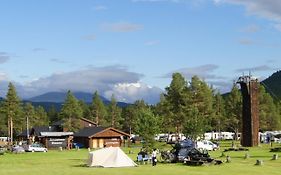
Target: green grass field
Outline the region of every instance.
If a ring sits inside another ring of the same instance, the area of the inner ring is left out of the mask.
[[[237,175],[241,174],[246,175],[253,175],[257,174],[270,175],[280,175],[281,159],[275,160],[271,160],[273,153],[269,152],[269,145],[262,145],[261,147],[255,148],[251,148],[249,151],[250,158],[244,160],[245,152],[228,152],[224,154],[231,156],[231,163],[225,163],[221,165],[215,165],[196,167],[190,167],[179,163],[177,164],[164,164],[158,163],[157,167],[152,167],[150,164],[146,165],[139,165],[138,167],[126,168],[93,168],[85,167],[85,162],[88,155],[88,150],[82,149],[79,151],[75,150],[58,152],[57,150],[52,150],[46,153],[35,153],[13,154],[9,153],[0,156],[0,175],[28,175],[32,174],[45,175],[109,175],[122,175],[126,174],[131,175],[182,175],[186,174],[191,175],[220,175],[218,174]],[[125,153],[133,152],[132,154],[128,154],[134,161],[136,158],[136,154],[139,150],[139,148],[124,148]],[[220,157],[222,150],[219,150],[214,152],[210,152],[211,156],[218,159],[225,160],[225,157]],[[254,165],[257,159],[260,159],[264,161],[264,166],[258,166]]]

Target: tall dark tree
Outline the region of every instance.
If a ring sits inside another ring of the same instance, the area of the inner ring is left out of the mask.
[[[130,134],[135,133],[137,125],[139,114],[141,110],[144,110],[148,108],[148,107],[143,100],[138,100],[132,105],[130,105],[123,109],[122,116],[123,116],[122,125],[122,129]]]
[[[116,128],[120,128],[121,126],[121,119],[122,121],[121,114],[121,109],[117,106],[117,102],[114,96],[115,95],[112,95],[110,105],[109,103],[108,110],[108,114],[106,118],[107,121],[106,122],[111,126]]]
[[[38,120],[36,116],[34,106],[30,103],[25,103],[23,108],[24,112],[24,117],[25,115],[26,121],[27,129],[31,128],[38,125],[35,124]]]
[[[91,120],[91,111],[89,105],[84,102],[85,101],[79,100],[79,105],[81,106],[83,113],[82,117],[86,118],[87,119]]]
[[[213,106],[214,111],[213,115],[211,119],[211,127],[213,131],[217,131],[219,132],[225,129],[225,123],[226,119],[225,114],[225,103],[223,97],[218,93],[216,93],[214,97],[214,101]]]
[[[90,109],[91,107],[91,112],[92,120],[96,122],[97,125],[101,125],[105,124],[105,117],[107,114],[107,112],[105,106],[103,102],[100,98],[98,93],[97,90],[94,94],[92,103]]]
[[[226,98],[225,100],[226,118],[226,127],[230,130],[234,132],[235,132],[236,138],[237,140],[238,133],[241,129],[242,125],[242,96],[240,91],[235,84],[234,84],[230,93]]]
[[[168,123],[167,122],[168,126],[172,126],[175,128],[174,132],[179,133],[182,131],[183,124],[185,119],[186,113],[185,114],[186,109],[186,105],[187,83],[184,78],[180,73],[174,73],[172,76],[172,80],[170,86],[166,88],[166,93],[164,94],[164,98],[162,98],[160,103],[162,103],[166,108],[165,112],[166,111],[168,112],[165,117],[167,117],[167,121],[169,121],[172,123]]]
[[[160,129],[159,128],[159,121],[158,116],[154,115],[152,111],[148,108],[144,108],[146,109],[141,109],[138,113],[138,115],[136,123],[136,129],[135,127],[136,134],[138,134],[144,139],[143,146],[145,149],[149,151],[153,149],[154,147],[155,142],[154,138],[155,134],[159,133]]]
[[[35,123],[35,126],[45,126],[49,124],[49,121],[47,113],[43,107],[41,106],[39,106],[35,108],[35,113],[37,120]]]
[[[8,90],[5,101],[4,102],[4,106],[3,111],[6,116],[7,121],[8,125],[9,131],[8,135],[12,138],[10,139],[13,140],[14,131],[17,133],[23,131],[25,125],[25,121],[23,117],[22,112],[21,102],[18,96],[17,95],[15,86],[11,83],[9,83],[8,88]]]
[[[200,79],[196,76],[193,76],[187,90],[185,94],[186,96],[185,101],[186,99],[186,103],[185,110],[186,118],[184,122],[184,134],[189,137],[193,139],[203,136],[204,132],[211,129],[211,122],[213,115],[214,117],[213,100],[213,91],[207,84],[207,83]]]
[[[72,91],[68,91],[67,94],[66,99],[61,110],[60,115],[64,123],[64,128],[67,128],[68,131],[75,131],[79,130],[80,126],[80,124],[79,119],[82,117],[83,113],[81,106],[80,106],[78,101],[75,97],[71,92]]]
[[[50,109],[47,111],[47,113],[50,123],[57,121],[59,119],[58,116],[58,111],[56,109],[54,105],[51,105]]]
[[[259,113],[260,129],[265,131],[270,130],[275,130],[279,129],[280,122],[278,112],[278,110],[275,104],[274,103],[273,99],[268,92],[267,94],[263,86],[259,86]]]
[[[167,100],[166,101],[165,96],[166,95],[162,94],[160,96],[160,102],[157,104],[156,105],[154,110],[155,112],[155,114],[159,115],[160,120],[161,119],[160,123],[159,123],[161,127],[160,126],[161,133],[168,133],[172,131],[175,131],[175,127],[173,125],[173,121],[172,117],[169,116],[169,104]]]

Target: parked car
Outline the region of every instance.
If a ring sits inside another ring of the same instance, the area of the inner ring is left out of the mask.
[[[202,140],[204,141],[197,141],[196,146],[197,149],[207,150],[209,151],[213,151],[219,149],[218,145],[212,142],[207,140]]]
[[[37,143],[34,143],[30,145],[25,145],[24,147],[25,151],[32,152],[46,152],[49,150],[46,148],[41,144]]]
[[[13,145],[11,149],[12,152],[17,154],[20,153],[24,153],[25,151],[25,149],[21,146],[17,145]]]

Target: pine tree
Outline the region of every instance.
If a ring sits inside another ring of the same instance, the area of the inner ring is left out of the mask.
[[[144,140],[143,145],[144,148],[148,151],[152,150],[154,148],[155,142],[154,138],[155,134],[159,133],[160,129],[159,128],[159,120],[158,116],[154,115],[152,111],[148,108],[144,108],[139,111],[138,110],[138,115],[136,123],[136,127],[135,130],[137,135],[138,133],[143,140]]]
[[[192,139],[196,139],[197,137],[201,137],[207,130],[211,129],[211,125],[212,117],[214,116],[213,101],[213,91],[207,84],[207,83],[201,80],[196,76],[193,76],[187,91],[186,92],[186,105],[185,110],[186,118],[184,122],[184,134],[192,138]]]
[[[279,129],[280,120],[279,119],[278,110],[275,104],[274,103],[273,99],[268,92],[267,94],[263,86],[259,86],[259,113],[260,129],[266,131],[271,130],[275,130]]]
[[[225,126],[226,117],[225,116],[225,102],[221,94],[217,93],[216,95],[215,93],[213,106],[214,112],[213,117],[211,119],[211,124],[212,130],[219,131],[226,129],[224,126]]]
[[[35,121],[35,126],[45,126],[49,124],[49,119],[47,113],[43,107],[41,106],[39,106],[35,108],[35,115],[37,119],[36,123]]]
[[[166,88],[166,94],[164,94],[165,99],[164,97],[162,103],[163,103],[167,109],[165,110],[168,112],[165,117],[169,118],[167,120],[171,122],[170,125],[174,127],[175,127],[175,132],[179,134],[182,130],[182,129],[186,114],[185,112],[186,108],[186,102],[187,96],[186,98],[187,90],[187,83],[184,78],[180,73],[174,73],[172,77],[172,80],[170,86]]]
[[[121,114],[121,110],[117,105],[116,99],[115,99],[114,95],[112,95],[110,105],[109,103],[108,110],[107,121],[105,121],[113,127],[120,128],[121,124],[121,119],[122,121]]]
[[[98,93],[97,90],[94,94],[92,103],[90,109],[91,107],[91,112],[92,120],[96,122],[97,125],[101,125],[105,124],[105,117],[107,114],[106,109],[103,102],[100,98]]]
[[[68,131],[72,131],[74,132],[80,129],[80,124],[79,119],[82,117],[83,113],[82,109],[80,106],[78,101],[75,97],[71,92],[72,91],[68,91],[67,94],[66,99],[61,110],[60,115],[64,123],[64,129],[65,127]]]
[[[83,113],[82,117],[86,118],[87,119],[91,120],[91,111],[89,105],[84,102],[85,101],[79,100],[79,107],[80,105],[83,111]]]
[[[26,124],[28,128],[26,129],[29,129],[35,126],[38,126],[34,124],[37,122],[37,118],[35,112],[35,110],[31,103],[25,103],[23,108],[25,117],[26,119]]]
[[[18,96],[17,95],[15,86],[11,83],[10,82],[8,86],[8,90],[4,104],[3,111],[6,116],[8,125],[9,131],[8,135],[11,137],[11,141],[13,141],[13,135],[15,134],[14,131],[17,133],[22,132],[24,128],[25,124],[25,121],[23,117],[22,112],[21,102]]]
[[[51,123],[57,121],[58,119],[58,113],[54,105],[51,105],[51,106],[47,112],[47,113],[49,120]]]
[[[165,94],[161,94],[160,97],[160,101],[155,107],[155,112],[158,116],[159,114],[159,119],[161,119],[160,126],[161,126],[160,129],[162,133],[164,133],[175,132],[175,128],[173,124],[173,119],[168,114],[170,113],[169,109],[168,105],[169,106],[168,102],[165,97]]]
[[[226,117],[227,117],[226,122],[226,127],[230,130],[234,132],[235,132],[236,140],[238,137],[238,133],[240,129],[241,131],[242,125],[241,127],[242,121],[242,97],[241,93],[235,84],[234,84],[230,93],[226,98],[225,101]]]

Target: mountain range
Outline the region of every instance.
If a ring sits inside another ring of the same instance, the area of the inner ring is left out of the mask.
[[[30,102],[35,106],[43,106],[46,110],[50,109],[51,106],[53,106],[58,110],[60,110],[65,99],[66,98],[67,92],[49,92],[44,94],[27,99],[24,100],[24,102]],[[277,71],[267,78],[265,80],[261,81],[261,85],[263,85],[268,93],[270,93],[274,100],[281,100],[281,71]],[[73,95],[79,100],[81,100],[88,104],[92,103],[93,94],[85,92],[73,92]],[[121,102],[117,102],[118,107],[125,107],[129,105],[128,103]],[[110,101],[106,98],[102,96],[100,96],[100,98],[106,105],[110,103]],[[4,100],[2,99],[4,98],[0,97],[0,101]],[[227,93],[223,95],[227,95],[229,93]]]
[[[27,99],[24,100],[24,102],[30,102],[35,106],[42,106],[47,110],[54,106],[58,112],[61,108],[63,103],[64,103],[67,93],[68,92],[49,92],[44,94]],[[83,101],[88,104],[92,103],[93,94],[85,92],[73,92],[73,95],[79,100]],[[102,96],[99,96],[105,105],[107,105],[111,102],[109,100]],[[120,107],[125,107],[129,105],[128,103],[122,102],[117,102],[117,105]]]

